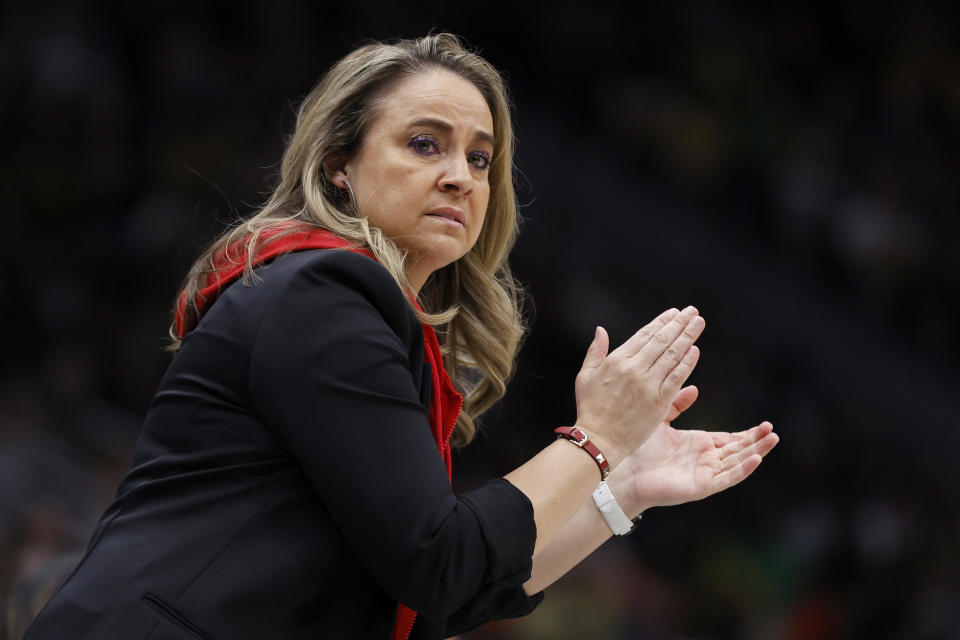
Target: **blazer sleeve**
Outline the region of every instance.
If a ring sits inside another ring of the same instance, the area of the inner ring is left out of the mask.
[[[249,387],[255,409],[286,446],[304,470],[339,531],[370,574],[392,597],[427,616],[442,618],[466,606],[478,596],[488,603],[493,595],[529,578],[535,535],[532,506],[524,494],[504,480],[497,480],[460,497],[454,495],[428,424],[426,407],[421,403],[411,368],[412,355],[422,348],[422,329],[394,280],[378,263],[349,251],[325,251],[300,266],[292,277],[285,279],[261,325],[251,353]]]

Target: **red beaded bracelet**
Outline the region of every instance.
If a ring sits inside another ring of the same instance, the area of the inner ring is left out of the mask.
[[[575,426],[557,427],[554,431],[558,434],[558,438],[562,437],[569,439],[572,443],[586,451],[594,460],[600,469],[601,475],[601,480],[605,480],[610,472],[610,465],[601,451],[594,443],[590,441],[590,436]]]

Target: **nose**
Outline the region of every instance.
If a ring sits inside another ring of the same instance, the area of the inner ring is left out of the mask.
[[[437,185],[441,191],[455,193],[462,195],[468,194],[472,189],[473,178],[466,157],[461,154],[457,154],[451,158],[449,162],[445,163]]]

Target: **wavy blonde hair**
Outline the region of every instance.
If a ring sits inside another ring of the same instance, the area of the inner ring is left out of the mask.
[[[517,237],[520,221],[513,182],[514,138],[506,86],[499,72],[483,58],[465,48],[454,34],[440,33],[413,40],[369,44],[356,49],[334,65],[300,105],[294,132],[284,153],[277,186],[259,212],[223,233],[194,263],[179,294],[187,298],[184,333],[197,325],[201,314],[194,300],[216,270],[213,257],[224,254],[236,264],[245,259],[244,281],[254,280],[253,261],[259,248],[305,225],[325,229],[372,252],[405,292],[410,289],[404,270],[405,252],[353,208],[351,201],[324,179],[324,160],[338,156],[349,157],[359,149],[365,134],[377,114],[378,99],[405,78],[437,68],[450,70],[474,84],[487,102],[494,122],[494,154],[489,172],[490,198],[483,226],[475,244],[465,256],[435,273],[421,289],[419,301],[425,311],[415,310],[422,321],[436,328],[449,375],[466,400],[451,441],[454,446],[466,446],[476,435],[478,417],[504,395],[525,329],[521,305],[523,291],[511,273],[507,259]],[[181,342],[172,326],[173,351]]]

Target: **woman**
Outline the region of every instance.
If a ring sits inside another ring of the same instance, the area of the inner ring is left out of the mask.
[[[675,431],[664,423],[693,404],[696,388],[680,388],[696,364],[703,321],[694,308],[666,311],[611,353],[605,331],[598,328],[576,382],[578,431],[569,429],[522,467],[467,494],[452,494],[450,444],[465,446],[475,434],[475,419],[503,394],[523,331],[516,286],[506,261],[518,227],[512,180],[513,137],[505,88],[497,71],[446,33],[413,41],[361,47],[336,64],[305,100],[283,161],[279,185],[260,213],[220,238],[195,264],[178,299],[174,329],[177,354],[151,404],[132,467],[98,526],[83,561],[36,620],[27,637],[115,638],[442,638],[494,619],[527,614],[543,599],[540,592],[647,507],[697,499],[741,481],[777,442],[768,422],[738,435]],[[612,466],[609,485],[598,483]]]

